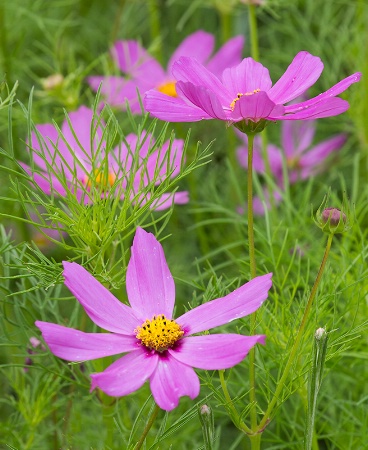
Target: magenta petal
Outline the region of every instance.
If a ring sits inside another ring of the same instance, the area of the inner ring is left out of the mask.
[[[128,306],[122,303],[112,294],[86,270],[78,264],[63,261],[64,270],[65,284],[81,304],[92,321],[102,328],[109,331],[132,336],[135,329],[140,323],[132,309]]]
[[[248,119],[254,122],[256,122],[263,118],[268,118],[274,110],[276,106],[275,103],[270,100],[266,92],[262,91],[252,95],[247,96],[243,96],[236,101],[234,109],[230,116],[231,120],[235,121],[239,121],[244,119]],[[278,109],[282,105],[277,105]]]
[[[119,359],[109,366],[105,371],[91,375],[92,382],[91,387],[91,391],[97,387],[110,396],[123,396],[132,393],[141,387],[150,377],[157,366],[159,357],[157,353],[150,352],[143,348],[139,349],[128,354]]]
[[[150,379],[150,386],[155,401],[160,408],[164,410],[169,411],[178,406],[180,397],[188,395],[191,399],[193,399],[198,396],[200,391],[200,385],[198,377],[192,367],[181,363],[176,359],[172,357],[168,352],[165,355],[160,357],[158,364]]]
[[[144,108],[154,116],[162,120],[173,122],[193,122],[205,119],[212,119],[212,117],[210,116],[201,109],[193,105],[187,105],[182,99],[169,96],[155,90],[151,90],[146,92],[144,100]]]
[[[60,182],[54,175],[47,173],[38,173],[34,171],[27,165],[23,163],[19,163],[20,165],[40,188],[44,192],[48,195],[53,195],[51,194],[57,193],[62,196],[66,196],[66,190]]]
[[[268,296],[268,292],[272,284],[271,278],[272,274],[270,273],[265,275],[257,277],[245,284],[223,298],[216,299],[199,306],[179,317],[176,321],[185,331],[186,335],[193,334],[219,326],[245,316],[257,310]]]
[[[313,85],[320,76],[323,69],[323,64],[319,57],[314,56],[305,51],[302,51],[297,54],[283,75],[268,92],[270,98],[277,104],[284,104],[294,99],[306,91],[309,87]]]
[[[223,82],[229,92],[231,93],[232,97],[231,101],[236,97],[238,93],[242,94],[251,93],[255,90],[267,91],[272,87],[272,82],[270,78],[268,69],[264,67],[261,63],[257,62],[251,58],[245,58],[241,63],[234,67],[228,68],[224,70],[222,77]]]
[[[291,114],[285,114],[287,115],[273,117],[273,119],[278,120],[302,120],[322,118],[339,115],[349,109],[349,103],[346,101],[338,97],[333,97],[318,103],[309,106],[305,106],[298,112]]]
[[[246,336],[237,334],[214,334],[212,335],[207,335],[187,337],[180,341],[177,348],[167,350],[174,358],[183,363],[196,368],[207,370],[220,370],[230,368],[237,364],[245,358],[251,348],[257,343],[265,344],[265,335]]]
[[[188,191],[178,191],[174,193],[166,193],[161,196],[158,200],[151,205],[151,209],[154,210],[159,211],[164,210],[169,208],[174,204],[172,203],[181,205],[185,204],[189,202],[189,195]]]
[[[244,44],[244,37],[239,35],[227,41],[215,54],[205,66],[209,71],[213,73],[219,78],[221,78],[223,71],[227,68],[232,67],[240,63],[242,59],[242,51]]]
[[[352,84],[359,81],[361,77],[361,73],[357,72],[342,80],[332,87],[326,91],[313,98],[301,103],[292,104],[285,107],[285,113],[295,113],[301,111],[310,107],[316,104],[327,101],[343,92]]]
[[[197,61],[193,58],[182,57],[173,65],[173,74],[176,80],[186,83],[188,82],[198,87],[201,86],[214,93],[223,105],[229,105],[233,99],[232,95],[226,89],[217,77]]]
[[[152,319],[154,315],[162,314],[171,320],[175,299],[175,285],[171,274],[166,262],[165,256],[162,247],[153,234],[148,233],[138,226],[136,232],[131,250],[131,257],[128,266],[126,277],[126,285],[129,301],[136,314],[143,320]]]
[[[177,48],[171,57],[169,61],[167,70],[169,77],[172,72],[173,63],[181,57],[192,57],[196,59],[199,63],[203,64],[207,61],[211,54],[213,50],[214,46],[214,36],[211,34],[201,30],[199,30],[186,37],[182,42]]]
[[[225,112],[218,97],[217,98],[216,94],[202,86],[196,86],[189,82],[183,83],[185,82],[178,81],[176,87],[177,92],[181,98],[182,97],[185,96],[188,100],[196,106],[201,109],[212,118],[216,118],[222,120],[227,120],[228,116]]]
[[[307,152],[300,158],[299,163],[302,168],[310,167],[312,169],[320,164],[333,152],[340,149],[343,146],[347,139],[347,136],[344,134],[340,134],[331,138],[320,143]]]
[[[117,334],[97,333],[87,333],[77,330],[48,322],[36,321],[35,324],[41,330],[43,338],[53,354],[63,359],[70,361],[81,361],[90,360],[136,350],[139,344],[135,336],[126,336]]]
[[[287,158],[291,158],[296,157],[305,151],[312,143],[315,134],[316,122],[311,120],[306,121],[284,121],[282,125],[282,141],[283,149]]]

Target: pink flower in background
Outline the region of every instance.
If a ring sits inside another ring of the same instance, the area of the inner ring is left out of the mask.
[[[344,79],[325,92],[304,102],[283,106],[303,93],[317,81],[323,69],[323,64],[319,58],[310,54],[304,50],[296,55],[284,74],[273,86],[268,69],[251,58],[246,58],[237,66],[225,69],[220,80],[194,58],[182,57],[174,63],[172,72],[176,82],[176,90],[178,97],[168,97],[156,90],[151,90],[146,93],[144,101],[145,109],[154,116],[166,121],[177,122],[191,122],[206,119],[217,119],[233,123],[242,130],[249,122],[256,123],[263,121],[313,119],[338,115],[347,110],[349,106],[348,102],[336,96],[343,92],[352,84],[360,80],[361,74],[356,73]]]
[[[199,395],[200,382],[192,367],[207,370],[217,370],[229,368],[239,363],[256,343],[264,344],[265,336],[261,335],[249,336],[229,334],[194,335],[245,316],[257,310],[267,297],[271,284],[271,274],[257,277],[224,297],[213,300],[191,310],[176,319],[172,318],[175,300],[175,286],[161,245],[152,234],[138,227],[134,240],[126,276],[126,288],[131,307],[122,303],[81,266],[75,263],[64,262],[65,284],[81,304],[94,323],[111,333],[87,333],[55,324],[39,321],[35,322],[50,349],[56,356],[69,361],[84,361],[127,352],[101,373],[92,374],[92,390],[97,387],[110,396],[123,396],[138,390],[148,379],[155,402],[164,410],[171,410],[177,406],[180,398],[186,395],[193,399]]]
[[[42,136],[44,142],[40,142],[35,132],[32,132],[30,147],[34,161],[39,166],[40,171],[36,172],[30,167],[24,164],[22,166],[45,193],[50,194],[55,192],[62,196],[67,196],[66,188],[60,180],[65,179],[69,189],[83,202],[90,203],[92,199],[89,195],[92,186],[98,186],[104,195],[112,189],[116,195],[124,196],[124,190],[127,184],[133,164],[133,155],[138,152],[140,161],[138,170],[134,167],[135,173],[133,185],[133,189],[136,194],[158,174],[156,184],[160,184],[161,180],[165,178],[168,166],[173,169],[171,177],[178,176],[183,152],[183,141],[175,139],[172,144],[169,164],[167,160],[167,153],[171,142],[166,141],[160,149],[153,152],[148,156],[149,149],[154,145],[154,139],[152,135],[143,132],[139,139],[135,134],[128,134],[124,141],[112,151],[107,154],[102,128],[92,124],[93,116],[93,110],[83,106],[76,111],[69,114],[71,127],[66,119],[63,123],[61,129],[64,138],[60,136],[56,128],[53,124],[36,125],[37,132]],[[174,194],[166,193],[150,207],[159,210],[170,207],[174,198],[175,203],[182,204],[188,202],[188,192],[178,192]],[[138,198],[141,205],[149,199],[148,198]],[[91,140],[91,128],[95,128],[93,138]]]
[[[241,56],[244,40],[241,35],[231,39],[213,55],[215,40],[212,34],[199,30],[186,38],[179,46],[171,57],[166,70],[135,40],[117,41],[111,51],[112,56],[117,66],[129,79],[117,76],[90,76],[87,81],[96,92],[103,81],[101,92],[105,100],[110,105],[124,110],[127,100],[132,111],[139,114],[141,110],[137,93],[137,88],[142,96],[150,89],[154,89],[166,96],[177,97],[175,86],[175,80],[171,73],[174,62],[181,56],[191,56],[206,67],[215,76],[220,76],[225,67],[231,67],[241,62]]]

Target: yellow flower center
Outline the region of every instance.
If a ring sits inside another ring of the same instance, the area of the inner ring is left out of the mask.
[[[94,184],[101,186],[103,188],[111,188],[115,182],[116,180],[116,176],[113,172],[109,172],[107,173],[102,169],[95,169],[93,173],[93,175],[87,176],[85,178],[84,183],[89,190],[91,188],[93,183],[93,179],[94,177]]]
[[[177,97],[176,87],[175,89],[176,82],[174,81],[170,82],[169,82],[159,85],[157,88],[158,91],[166,95],[173,97]]]
[[[299,170],[302,168],[300,164],[300,158],[298,157],[291,157],[286,159],[286,164],[288,169],[291,170]]]
[[[134,330],[136,334],[137,339],[139,339],[143,345],[150,349],[153,349],[159,352],[162,352],[173,346],[184,334],[180,326],[174,320],[170,320],[165,317],[165,315],[157,315],[159,316],[154,316],[152,320],[147,320],[139,327]]]
[[[238,93],[236,98],[231,102],[230,107],[232,111],[234,110],[236,102],[242,97],[244,96],[248,96],[259,93],[260,91],[259,87],[251,92],[243,93]]]

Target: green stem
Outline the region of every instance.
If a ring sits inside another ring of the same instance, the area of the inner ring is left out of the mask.
[[[293,345],[291,349],[289,357],[281,378],[278,383],[272,399],[268,406],[263,418],[260,423],[258,429],[263,430],[270,420],[271,414],[279,399],[279,396],[284,386],[297,353],[309,315],[313,301],[315,296],[327,261],[333,238],[333,234],[329,234],[323,258],[315,281],[306,306],[298,332]]]
[[[257,28],[256,11],[256,6],[249,3],[248,8],[249,28],[250,32],[251,50],[251,56],[254,60],[259,61],[259,55],[258,34]]]
[[[160,410],[159,406],[156,404],[154,409],[146,425],[141,437],[138,442],[134,448],[134,450],[138,450],[141,449],[142,446],[148,433],[154,422]]]
[[[148,4],[149,12],[150,28],[152,41],[155,42],[156,50],[155,52],[157,59],[163,63],[162,50],[161,32],[160,19],[160,8],[157,0],[149,0]]]

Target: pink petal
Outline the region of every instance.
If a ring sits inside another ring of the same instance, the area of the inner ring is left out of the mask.
[[[279,109],[281,108],[283,109],[282,105],[275,105],[275,103],[270,100],[266,92],[262,91],[252,95],[247,96],[243,96],[236,101],[234,109],[230,115],[231,120],[235,121],[239,121],[244,119],[248,119],[254,122],[256,122],[263,118],[267,118],[274,112],[276,107],[279,114],[283,112]]]
[[[318,80],[323,70],[323,64],[319,57],[314,56],[305,51],[302,51],[297,54],[285,72],[282,76],[269,91],[269,96],[276,104],[284,104],[294,99],[303,93]]]
[[[212,119],[212,117],[210,116],[201,109],[193,105],[187,105],[182,99],[169,96],[155,90],[151,90],[146,92],[144,100],[144,108],[154,116],[162,120],[173,122],[193,122],[205,119]]]
[[[225,69],[223,73],[222,78],[224,85],[231,94],[232,98],[230,102],[236,97],[238,93],[244,94],[247,93],[251,93],[255,90],[267,91],[272,87],[272,82],[270,78],[268,69],[264,67],[261,63],[257,62],[251,58],[245,58],[241,63],[234,67]]]
[[[198,396],[200,391],[200,385],[198,377],[193,369],[193,368],[179,362],[168,353],[167,353],[160,357],[158,364],[150,379],[150,386],[155,401],[160,408],[164,410],[169,411],[178,406],[180,397],[188,395],[191,399],[193,399]]]
[[[267,210],[271,208],[271,204],[270,197],[273,196],[273,201],[275,206],[281,202],[282,198],[281,194],[276,190],[272,191],[270,196],[269,191],[265,188],[263,190],[263,194],[262,198],[255,196],[253,199],[253,208],[254,214],[261,216],[265,216],[265,209]],[[277,178],[279,184],[282,184],[283,178],[281,173]]]
[[[171,320],[175,299],[175,285],[171,274],[166,262],[165,256],[162,247],[153,234],[148,233],[138,226],[133,242],[131,250],[131,257],[128,266],[126,277],[126,285],[129,301],[136,314],[143,322],[147,319],[152,319],[154,315],[164,315]]]
[[[359,81],[361,77],[361,73],[357,72],[342,80],[332,87],[326,91],[313,98],[301,103],[292,104],[285,107],[285,112],[286,114],[298,112],[308,108],[319,103],[327,101],[343,92],[352,84]]]
[[[240,63],[242,59],[242,51],[244,44],[244,37],[239,35],[227,41],[215,54],[205,66],[209,71],[213,73],[219,78],[221,78],[223,71],[227,68],[232,67]]]
[[[272,119],[277,120],[304,120],[322,118],[339,115],[349,109],[349,103],[346,101],[338,97],[333,97],[323,101],[309,106],[305,106],[298,112],[292,114],[288,114],[281,116],[272,116]]]
[[[197,61],[194,58],[182,57],[173,65],[173,74],[176,80],[186,83],[188,82],[198,87],[201,86],[216,95],[223,105],[229,105],[233,99],[232,95],[226,89],[217,77]]]
[[[216,95],[216,94],[202,86],[196,86],[191,83],[178,81],[176,87],[177,92],[180,97],[184,96],[192,103],[199,108],[201,108],[208,116],[222,120],[227,120],[228,116],[225,112],[221,104],[220,99]]]
[[[91,374],[92,383],[91,386],[91,391],[97,387],[110,396],[123,396],[132,393],[138,389],[150,378],[158,363],[159,358],[157,353],[148,351],[142,347],[137,350],[130,353],[117,360],[101,373]]]
[[[40,189],[48,195],[52,195],[56,193],[62,196],[66,196],[66,191],[64,187],[60,182],[54,175],[47,173],[39,173],[35,172],[27,165],[23,163],[19,163],[20,165],[28,174],[39,187]]]
[[[152,210],[159,211],[164,210],[169,208],[174,204],[172,203],[181,205],[185,204],[189,202],[189,192],[187,191],[178,191],[174,193],[166,193],[161,196],[157,201],[152,203],[151,208]]]
[[[126,305],[122,303],[113,295],[85,269],[77,263],[72,263],[63,261],[64,270],[65,284],[81,304],[92,321],[102,328],[109,331],[131,336],[134,335],[134,330],[140,323],[132,309]]]
[[[174,52],[169,61],[167,71],[169,76],[171,76],[173,64],[181,57],[192,57],[196,59],[199,63],[203,64],[207,61],[211,54],[213,50],[214,46],[214,36],[211,34],[201,30],[193,33],[184,39]]]
[[[267,297],[272,284],[271,280],[272,274],[271,273],[257,277],[245,284],[226,296],[203,304],[189,311],[175,320],[185,331],[186,335],[193,334],[213,328],[227,323],[250,314],[259,308]]]
[[[60,167],[61,161],[60,155],[56,152],[55,147],[58,148],[56,144],[59,138],[59,134],[55,128],[52,124],[43,124],[35,126],[42,138],[40,142],[36,133],[34,132],[31,133],[31,137],[30,150],[37,150],[34,152],[32,152],[33,159],[38,166],[47,172],[47,165],[45,160],[51,165],[56,165]],[[40,153],[43,157],[39,156]],[[68,156],[70,157],[70,153]]]
[[[43,338],[53,354],[63,359],[70,361],[81,361],[90,360],[136,350],[139,344],[135,336],[126,336],[117,334],[97,333],[87,333],[77,330],[48,322],[36,321],[35,324],[41,330]]]
[[[323,163],[324,160],[333,152],[340,149],[345,143],[348,137],[344,134],[339,134],[318,144],[306,153],[300,158],[299,163],[302,168],[306,168],[308,167],[312,169],[316,166]]]
[[[117,41],[111,51],[114,60],[121,71],[128,74],[137,82],[137,79],[144,80],[151,85],[147,89],[154,87],[165,79],[165,72],[159,63],[143,48],[140,45],[137,41],[131,40],[125,41]],[[150,77],[146,77],[148,73]]]
[[[307,121],[284,121],[282,124],[282,141],[283,149],[287,158],[292,158],[297,156],[304,152],[312,143],[315,134],[316,122],[311,120]]]
[[[246,356],[251,348],[257,343],[265,344],[265,335],[246,336],[237,334],[214,334],[212,335],[207,335],[187,337],[181,340],[177,348],[168,350],[173,357],[186,365],[205,370],[220,370],[232,367],[242,361]]]

